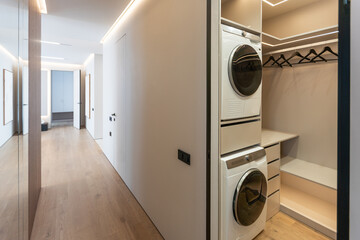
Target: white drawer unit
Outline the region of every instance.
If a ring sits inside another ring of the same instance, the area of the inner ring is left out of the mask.
[[[261,141],[261,123],[260,119],[256,119],[258,120],[254,120],[232,124],[226,124],[224,123],[221,127],[221,155],[240,150],[241,149],[256,145],[258,145]]]
[[[275,160],[275,161],[268,163],[268,179],[273,178],[275,176],[280,174],[280,160]]]
[[[278,175],[274,177],[269,180],[268,181],[268,196],[272,194],[280,189],[280,176]]]
[[[279,143],[265,148],[266,155],[268,164],[268,199],[267,220],[279,212],[280,208],[280,143]]]
[[[280,144],[278,144],[265,148],[267,160],[268,163],[278,159],[280,158]]]
[[[267,210],[267,220],[269,220],[269,219],[280,211],[280,191],[277,191],[268,197]]]

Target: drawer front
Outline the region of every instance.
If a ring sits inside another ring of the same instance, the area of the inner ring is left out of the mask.
[[[267,208],[267,220],[268,220],[280,211],[280,193],[279,191],[268,197]]]
[[[272,162],[269,164],[268,165],[268,179],[269,179],[279,174],[280,174],[280,160],[275,160],[277,161]]]
[[[280,189],[280,176],[277,176],[268,181],[268,188],[267,195],[271,195],[272,194],[278,190]]]
[[[270,162],[280,158],[280,144],[276,144],[276,145],[269,147],[265,148],[267,160],[267,162]]]
[[[221,126],[221,154],[223,154],[239,150],[253,145],[260,144],[261,140],[261,121],[251,121],[253,122],[241,123],[237,124],[228,126]]]

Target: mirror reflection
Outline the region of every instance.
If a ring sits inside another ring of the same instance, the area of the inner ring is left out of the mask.
[[[27,200],[27,142],[26,135],[28,131],[27,108],[27,89],[28,83],[22,79],[27,79],[27,36],[28,23],[27,8],[28,10],[27,1],[23,0],[0,0],[0,109],[0,239],[5,240],[28,239],[26,210]]]
[[[0,5],[0,79],[0,173],[0,239],[8,240],[19,239],[19,163],[18,155],[19,151],[18,124],[18,101],[18,93],[17,89],[18,85],[18,57],[19,53],[18,48],[18,28],[19,24],[18,17],[18,1],[1,0]]]

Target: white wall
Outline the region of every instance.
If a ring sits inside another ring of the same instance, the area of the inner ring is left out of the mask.
[[[359,204],[360,200],[360,193],[359,189],[360,177],[360,149],[359,145],[360,141],[360,129],[359,125],[360,119],[360,67],[360,46],[358,43],[360,40],[360,16],[358,13],[360,10],[360,1],[351,1],[351,94],[351,108],[350,143],[350,239],[355,240],[359,239],[360,233],[360,208]]]
[[[124,162],[122,178],[159,230],[165,239],[194,240],[205,239],[206,229],[206,1],[179,0],[137,0],[125,16],[116,32],[104,45],[104,135],[103,144],[106,155],[111,157],[112,141],[108,134],[112,127],[108,117],[118,108],[116,104],[124,104],[123,112],[117,113],[118,118],[126,123],[124,133],[124,142],[115,144],[114,147],[125,146],[124,159],[115,159]],[[126,34],[125,56],[126,62],[126,72],[123,84],[124,89],[115,88],[121,55],[116,51],[116,42]],[[178,148],[191,153],[191,167],[177,159]],[[114,99],[124,99],[122,103]]]
[[[90,58],[88,58],[84,65],[86,75],[90,74],[90,92],[91,90],[90,98],[90,102],[91,118],[86,117],[86,127],[94,139],[99,139],[103,138],[103,56],[99,54],[91,54]],[[87,92],[84,93],[87,94]]]
[[[16,78],[17,80],[16,65],[16,59],[12,56],[4,49],[0,45],[0,101],[0,147],[5,143],[12,137],[15,132],[16,128],[16,119],[15,115],[17,111],[16,96],[17,96],[16,92],[17,88],[17,83]],[[14,105],[13,103],[14,109],[14,120],[5,125],[3,123],[3,112],[4,114],[3,107],[3,69],[5,69],[13,72],[14,82],[13,88],[14,90]]]

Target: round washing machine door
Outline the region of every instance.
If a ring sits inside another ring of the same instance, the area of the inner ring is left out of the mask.
[[[244,226],[248,226],[254,223],[258,219],[262,212],[264,208],[266,202],[267,186],[267,182],[265,177],[263,173],[257,169],[250,169],[244,174],[238,183],[237,187],[235,191],[233,202],[233,209],[234,217],[237,223]]]
[[[235,92],[241,96],[250,96],[256,92],[259,87],[261,83],[262,77],[262,62],[258,54],[254,48],[249,45],[244,44],[237,47],[233,50],[230,56],[229,65],[229,70],[228,68],[230,82]]]

